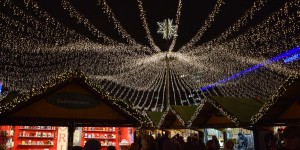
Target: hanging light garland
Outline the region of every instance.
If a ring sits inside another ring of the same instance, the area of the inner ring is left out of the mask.
[[[96,27],[90,23],[88,19],[82,14],[75,9],[72,5],[69,0],[62,0],[61,4],[64,9],[68,11],[70,16],[78,20],[78,23],[80,23],[87,27],[89,31],[91,31],[92,34],[98,38],[100,38],[104,40],[104,41],[108,43],[113,44],[117,43],[116,41],[112,39],[107,36],[102,32],[97,29],[97,27]]]
[[[179,33],[177,32],[178,30],[178,28],[180,24],[180,20],[182,7],[182,0],[179,0],[178,3],[178,5],[176,15],[175,26],[176,24],[176,29],[175,33]],[[177,37],[179,36],[174,36],[170,45],[169,50],[169,51],[173,51],[174,47],[176,43]]]
[[[107,18],[111,19],[114,25],[114,26],[118,31],[118,32],[122,37],[122,38],[126,39],[129,44],[137,45],[135,44],[137,44],[133,38],[131,38],[131,37],[123,28],[120,23],[116,18],[109,5],[108,5],[106,0],[98,0],[98,5],[103,6],[102,8],[104,13],[108,15],[109,17]]]
[[[1,65],[0,80],[9,91],[17,91],[21,93],[26,93],[48,81],[68,71],[76,70],[81,71],[95,84],[103,84],[104,90],[117,99],[123,99],[132,103],[132,107],[139,109],[152,110],[166,110],[167,95],[164,93],[173,93],[170,97],[170,103],[178,105],[192,105],[199,104],[209,95],[216,95],[249,97],[269,99],[275,94],[277,89],[283,85],[287,77],[299,75],[300,66],[297,61],[286,64],[282,60],[272,63],[239,78],[218,85],[214,90],[200,90],[204,87],[241,71],[251,66],[258,64],[267,60],[266,56],[275,56],[299,45],[300,18],[298,8],[300,4],[298,0],[287,1],[284,5],[261,22],[235,37],[231,37],[243,27],[248,26],[255,14],[263,10],[267,0],[261,0],[255,1],[252,7],[217,39],[197,46],[194,44],[200,40],[205,31],[210,27],[225,2],[218,0],[211,14],[191,41],[177,52],[172,51],[177,39],[174,37],[168,52],[162,52],[155,44],[151,36],[142,2],[138,0],[140,15],[150,47],[136,43],[123,28],[117,19],[112,10],[105,1],[101,1],[102,10],[113,23],[120,36],[129,42],[120,43],[105,35],[98,29],[90,23],[88,19],[72,6],[69,0],[63,0],[61,4],[71,17],[74,18],[99,40],[103,39],[107,42],[94,42],[61,23],[47,12],[35,0],[23,0],[24,8],[10,1],[1,0],[1,7],[5,8],[5,11],[0,10],[0,33],[1,37],[0,48],[0,57]],[[170,60],[169,66],[169,81],[170,88],[166,88],[166,54]],[[6,106],[1,106],[1,112],[11,109],[22,101],[17,100]],[[179,0],[176,17],[175,24],[179,26],[179,19],[181,14],[182,2]]]
[[[278,89],[272,96],[269,101],[264,104],[263,107],[262,106],[256,115],[255,113],[255,115],[251,117],[251,121],[253,125],[254,124],[258,122],[263,116],[263,115],[267,113],[270,108],[271,107],[277,102],[280,97],[286,93],[287,87],[289,87],[295,80],[299,78],[299,76],[291,76],[285,80],[284,84],[280,87]]]
[[[215,16],[219,13],[220,9],[220,7],[224,4],[225,4],[224,0],[218,0],[215,5],[211,13],[212,14],[209,14],[207,21],[206,19],[204,24],[205,25],[203,25],[193,38],[185,45],[181,48],[179,49],[182,50],[190,50],[190,49],[196,42],[200,40],[204,33],[211,25],[211,24],[214,20]]]
[[[159,47],[154,43],[156,42],[154,42],[149,29],[148,26],[148,24],[146,20],[146,13],[143,8],[143,5],[141,0],[137,0],[140,13],[141,21],[142,19],[143,26],[146,32],[146,34],[148,41],[151,46],[151,47],[155,52],[159,52],[161,51]]]

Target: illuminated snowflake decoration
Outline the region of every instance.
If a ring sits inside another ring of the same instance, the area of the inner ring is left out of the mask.
[[[172,38],[173,36],[177,36],[177,27],[178,29],[177,25],[173,25],[173,20],[171,19],[166,19],[162,22],[157,22],[157,23],[159,27],[157,33],[161,34],[163,35],[163,39],[167,39],[167,40]]]

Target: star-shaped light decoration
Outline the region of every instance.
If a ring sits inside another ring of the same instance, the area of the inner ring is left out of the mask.
[[[172,38],[173,36],[177,36],[177,25],[173,25],[173,20],[171,19],[166,19],[162,22],[157,22],[157,23],[159,27],[157,33],[159,33],[163,35],[163,39],[167,39],[168,40]]]

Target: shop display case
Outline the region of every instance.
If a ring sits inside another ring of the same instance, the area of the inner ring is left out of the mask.
[[[132,142],[133,142],[133,128],[129,127],[82,127],[82,133],[81,146],[84,146],[85,142],[89,139],[98,139],[101,144],[102,150],[106,150],[108,146],[113,145],[111,146],[115,146],[117,150],[127,150]]]
[[[83,134],[82,135],[82,145],[84,145],[87,140],[90,139],[98,139],[101,144],[102,147],[106,147],[111,145],[113,146],[117,146],[117,128],[113,127],[83,127],[82,130]]]
[[[54,149],[50,147],[54,147],[56,131],[56,127],[52,126],[20,126],[18,130],[19,130],[17,138],[17,149],[38,149],[34,147],[42,147],[48,149]]]
[[[16,127],[12,126],[0,126],[0,150],[1,148],[5,149],[4,148],[8,149],[13,147],[14,145],[14,132],[15,134],[14,129]]]
[[[68,127],[50,126],[0,126],[0,149],[13,150],[52,150],[65,149],[68,145]],[[133,141],[133,135],[134,129],[131,127],[78,127],[76,133],[76,145],[84,146],[87,140],[92,139],[97,139],[101,144],[101,150],[106,150],[108,146],[115,146],[117,150],[127,150]]]

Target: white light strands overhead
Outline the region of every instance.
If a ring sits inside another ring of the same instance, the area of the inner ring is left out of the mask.
[[[215,19],[214,19],[217,14],[219,13],[220,9],[221,6],[225,4],[224,0],[218,0],[215,5],[212,11],[209,15],[207,19],[206,19],[204,24],[193,38],[184,46],[179,50],[190,50],[190,49],[194,44],[200,40],[206,30],[210,27],[212,23]]]
[[[177,33],[179,24],[180,24],[180,20],[182,7],[182,0],[179,0],[178,3],[177,11],[175,23],[177,27],[175,33]],[[176,36],[174,36],[170,46],[169,49],[169,51],[172,51],[173,50],[176,43],[176,42],[178,35]]]
[[[89,20],[74,7],[72,5],[70,1],[71,0],[62,0],[61,4],[64,9],[68,11],[70,16],[78,20],[78,23],[80,23],[87,27],[90,32],[95,36],[98,38],[102,39],[106,42],[110,43],[111,44],[117,43],[116,41],[105,35],[105,34],[92,24],[91,24]]]
[[[277,95],[276,91],[281,87],[289,76],[299,76],[300,70],[298,53],[265,65],[241,75],[242,71],[252,66],[258,65],[299,45],[300,41],[299,33],[300,29],[299,0],[290,0],[282,1],[278,7],[255,23],[257,16],[269,7],[270,0],[255,0],[248,9],[241,14],[216,36],[204,43],[198,43],[215,25],[215,21],[225,8],[232,3],[225,4],[223,0],[215,0],[216,4],[208,15],[202,26],[194,30],[197,33],[189,34],[190,40],[186,44],[178,42],[185,29],[180,28],[186,18],[181,20],[180,17],[186,17],[185,10],[185,1],[178,0],[178,5],[167,5],[175,8],[168,15],[155,19],[146,18],[146,12],[143,7],[142,0],[134,1],[136,17],[140,17],[135,24],[141,25],[141,31],[132,31],[131,22],[127,24],[117,19],[122,12],[115,12],[114,4],[106,0],[99,0],[90,3],[97,5],[92,11],[102,14],[106,24],[93,25],[89,13],[83,13],[85,8],[79,5],[75,5],[76,1],[67,0],[57,1],[53,5],[59,9],[64,17],[58,16],[51,6],[46,6],[46,1],[28,0],[0,0],[0,79],[7,91],[0,98],[0,102],[4,103],[7,93],[13,91],[20,93],[33,92],[0,106],[0,113],[9,110],[24,101],[30,100],[31,96],[43,93],[45,89],[50,88],[65,78],[61,74],[81,72],[88,78],[90,83],[101,87],[103,94],[110,96],[110,100],[130,102],[129,107],[145,110],[154,110],[158,111],[168,110],[169,105],[193,105],[198,104],[202,105],[203,100],[215,104],[208,99],[209,95],[244,97],[263,99],[270,99]],[[170,41],[171,45],[162,51],[154,42],[165,42]],[[165,19],[176,15],[176,20]],[[148,40],[144,43],[137,43],[144,38]],[[149,11],[151,17],[155,16],[154,11]],[[64,19],[69,19],[72,23],[68,24]],[[104,31],[106,25],[109,31]],[[174,44],[179,45],[174,50]],[[204,89],[210,85],[216,86]],[[150,33],[155,34],[155,39]],[[111,29],[113,34],[109,35]],[[237,76],[237,78],[227,78]]]
[[[123,38],[127,40],[129,44],[136,44],[135,40],[132,38],[131,37],[121,25],[120,23],[116,18],[109,5],[108,5],[106,0],[98,0],[98,5],[103,6],[102,8],[104,12],[104,13],[108,15],[109,19],[111,19],[115,27],[118,31],[119,33],[122,37]]]
[[[159,52],[161,51],[160,49],[154,42],[150,32],[146,18],[146,13],[143,8],[143,5],[141,0],[137,0],[140,13],[141,21],[142,19],[143,26],[146,32],[146,35],[150,45],[151,45],[151,47],[155,52]]]

